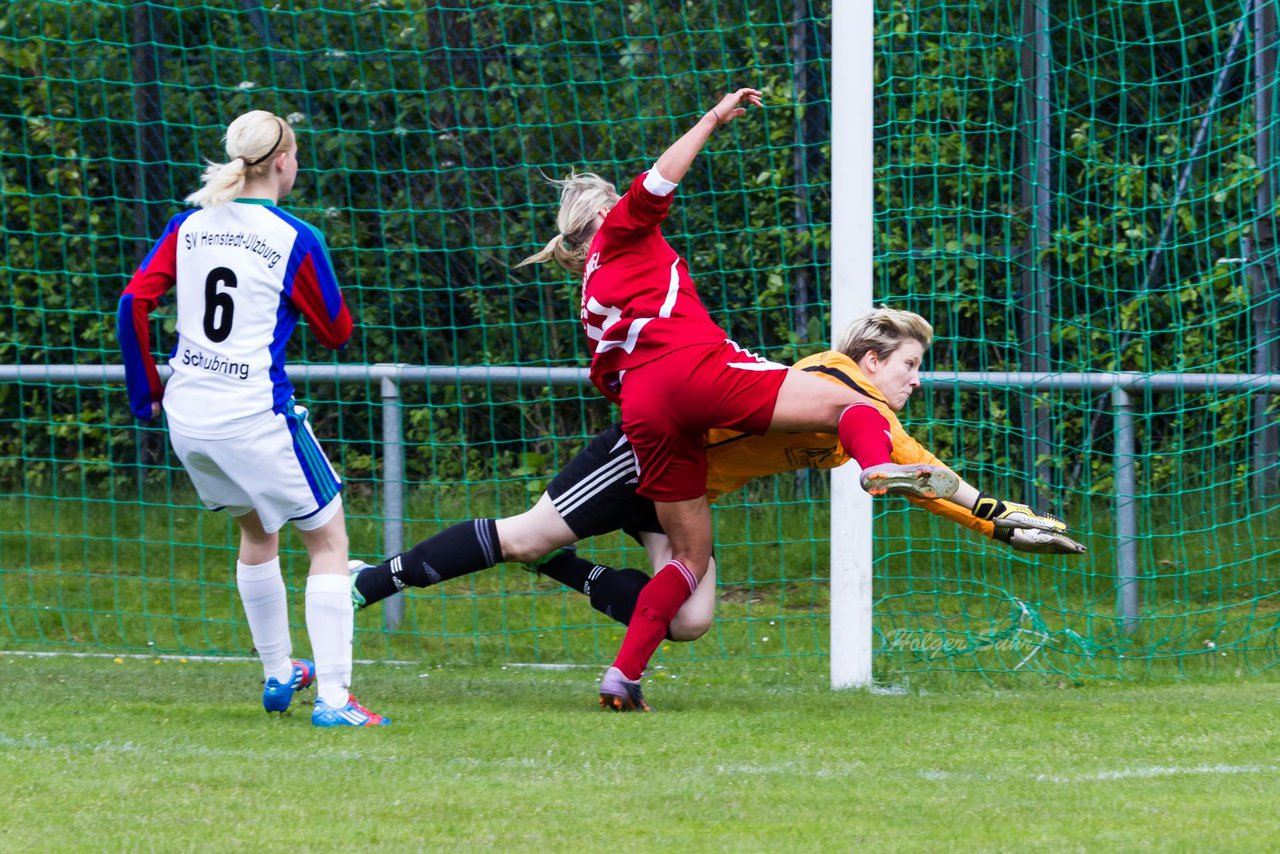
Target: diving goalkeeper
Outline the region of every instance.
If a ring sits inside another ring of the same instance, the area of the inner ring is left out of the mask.
[[[621,530],[644,545],[655,572],[670,560],[671,545],[658,522],[653,502],[636,494],[637,460],[619,424],[602,431],[556,476],[532,509],[504,519],[475,519],[451,527],[376,566],[361,565],[353,580],[353,598],[357,607],[367,607],[407,587],[426,587],[507,561],[522,563],[588,596],[594,609],[624,624],[629,623],[638,595],[650,576],[640,570],[604,568],[578,556],[572,546],[580,539]],[[803,359],[794,366],[830,382],[841,383],[868,396],[890,422],[893,463],[944,465],[905,431],[897,416],[919,384],[920,365],[933,337],[927,320],[911,312],[879,307],[853,320],[834,349]],[[819,433],[776,433],[757,435],[713,428],[704,437],[708,464],[708,496],[712,501],[757,477],[805,468],[830,469],[849,461],[836,435]],[[988,497],[962,480],[953,499],[908,501],[1021,552],[1055,555],[1084,553],[1085,548],[1064,534],[1065,524],[1024,505]],[[667,636],[676,641],[695,640],[707,631],[715,614],[714,559],[709,567],[713,583],[701,583],[670,624]]]

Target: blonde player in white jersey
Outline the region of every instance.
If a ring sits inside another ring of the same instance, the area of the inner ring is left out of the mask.
[[[208,165],[201,188],[186,198],[197,209],[174,216],[129,283],[119,303],[118,330],[132,411],[144,421],[166,413],[171,443],[207,507],[229,511],[241,529],[236,581],[264,673],[263,707],[270,712],[287,711],[295,691],[317,683],[311,723],[320,727],[385,725],[391,721],[361,706],[351,694],[353,621],[348,573],[348,544],[340,492],[342,483],[322,452],[284,370],[284,349],[300,315],[305,316],[317,341],[335,350],[351,338],[352,324],[321,234],[275,205],[292,190],[298,167],[296,139],[288,122],[266,111],[251,111],[231,122],[225,137],[228,163]],[[285,588],[280,568],[278,531],[292,521],[307,549],[311,565],[305,594],[306,622],[315,661],[293,660]],[[177,296],[177,341],[168,361],[173,375],[162,387],[151,350],[149,315],[171,287]]]

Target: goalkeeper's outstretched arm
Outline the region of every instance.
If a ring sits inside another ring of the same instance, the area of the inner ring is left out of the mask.
[[[1067,525],[1057,518],[1047,514],[1040,514],[1027,505],[1010,501],[1005,501],[985,494],[961,479],[959,488],[951,499],[957,504],[969,508],[975,517],[991,522],[997,530],[1004,529],[1031,529],[1057,533],[1061,533],[1067,531]]]
[[[1082,554],[1086,552],[1085,546],[1063,533],[1027,528],[995,528],[993,538],[1005,543],[1016,551],[1035,554],[1056,555]]]
[[[882,307],[865,313],[854,319],[841,335],[834,351],[815,357],[820,364],[803,366],[804,370],[817,370],[828,376],[837,376],[856,388],[874,387],[873,402],[889,422],[893,462],[900,465],[943,465],[937,458],[906,433],[897,417],[920,383],[920,365],[932,339],[932,328],[924,318],[911,312]],[[967,511],[969,526],[989,532],[988,522],[996,530],[1034,530],[1060,535],[1068,528],[1063,522],[1049,515],[1038,513],[1026,505],[986,495],[961,479],[958,488],[949,498],[958,511]],[[935,512],[954,517],[945,499],[939,499]],[[1020,537],[1015,548],[1034,545],[1029,537]],[[1012,538],[1002,538],[1013,546]]]

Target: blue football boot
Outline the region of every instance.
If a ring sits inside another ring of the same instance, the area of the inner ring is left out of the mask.
[[[274,677],[268,678],[264,685],[262,700],[264,709],[268,712],[282,713],[289,709],[294,693],[313,685],[315,677],[315,663],[308,660],[292,660],[292,677],[283,684]]]
[[[362,706],[353,695],[349,695],[347,705],[340,707],[331,707],[321,698],[317,698],[312,710],[312,725],[318,727],[356,727],[385,726],[390,724],[391,720],[375,713]]]

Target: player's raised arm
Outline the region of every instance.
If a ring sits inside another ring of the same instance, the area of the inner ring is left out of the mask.
[[[694,159],[710,136],[716,129],[746,114],[746,105],[762,106],[762,92],[752,88],[743,88],[723,96],[720,102],[709,110],[678,140],[659,157],[653,169],[661,178],[674,185],[683,179]]]

